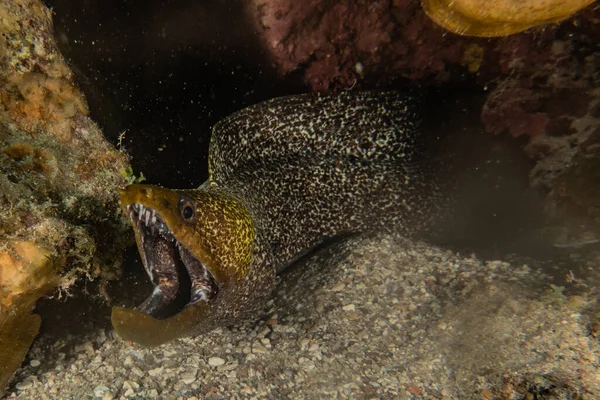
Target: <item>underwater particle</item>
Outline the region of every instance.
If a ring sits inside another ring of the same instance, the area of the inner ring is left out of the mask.
[[[355,71],[361,78],[364,77],[364,67],[362,63],[361,62],[357,62],[355,65]]]
[[[536,26],[559,22],[570,17],[582,9],[594,2],[594,0],[500,0],[496,1],[482,0],[422,0],[421,4],[426,14],[435,22],[451,32],[464,36],[499,37],[517,33]]]

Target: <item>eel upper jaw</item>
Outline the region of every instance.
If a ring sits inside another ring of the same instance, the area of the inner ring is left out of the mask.
[[[156,318],[167,318],[176,314],[186,307],[200,301],[210,302],[219,294],[219,285],[206,266],[192,254],[192,252],[180,243],[169,229],[163,218],[155,210],[138,203],[126,205],[126,209],[135,231],[139,250],[145,268],[154,286],[153,292],[137,309]]]

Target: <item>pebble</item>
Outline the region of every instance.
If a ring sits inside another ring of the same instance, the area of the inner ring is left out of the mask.
[[[239,363],[238,362],[234,360],[234,361],[219,367],[218,368],[219,371],[229,371],[234,370],[238,367]]]
[[[125,390],[125,395],[126,397],[130,397],[134,395],[136,390],[139,389],[140,385],[136,382],[132,381],[125,381],[123,384],[123,390]]]
[[[94,388],[94,396],[97,398],[105,398],[106,395],[108,395],[112,396],[112,393],[110,393],[110,389],[107,387],[103,385],[99,385]]]
[[[255,354],[266,354],[267,352],[266,348],[260,346],[256,346],[252,348],[252,353]]]
[[[318,301],[315,307],[316,312],[318,313],[322,313],[324,310],[324,303],[322,301]]]
[[[305,338],[300,341],[300,343],[301,349],[304,350],[307,348],[310,342],[310,339],[306,338]]]
[[[304,357],[300,357],[298,360],[299,363],[302,369],[307,370],[311,370],[315,369],[316,366],[315,365],[312,361]]]
[[[163,373],[164,369],[163,367],[158,367],[153,369],[152,369],[148,371],[148,373],[151,377],[155,377]]]
[[[208,363],[210,366],[217,367],[225,364],[225,360],[223,358],[217,357],[210,357],[208,361]]]
[[[264,337],[265,337],[269,334],[271,333],[271,329],[269,327],[265,327],[259,334],[259,336]]]
[[[361,317],[360,316],[358,313],[351,311],[352,312],[348,312],[348,318],[351,320],[357,320]]]
[[[310,305],[290,314],[295,304],[290,300],[290,306],[272,306],[283,313],[278,318],[274,311],[264,312],[271,319],[265,324],[249,323],[192,338],[185,338],[154,349],[147,349],[111,339],[102,345],[94,342],[95,353],[90,354],[89,347],[81,346],[75,356],[68,352],[67,359],[48,371],[41,371],[24,368],[15,382],[24,381],[15,388],[17,399],[59,398],[134,399],[179,399],[252,397],[257,398],[280,398],[289,393],[299,398],[351,398],[360,396],[375,398],[389,390],[388,398],[425,398],[433,394],[440,398],[454,398],[454,388],[435,390],[422,382],[448,383],[454,378],[446,375],[445,362],[439,348],[446,349],[445,343],[453,337],[454,320],[450,314],[437,314],[438,298],[422,290],[425,286],[422,276],[436,285],[447,277],[433,272],[444,259],[433,253],[432,268],[412,271],[407,261],[405,272],[385,278],[375,269],[366,279],[372,279],[366,286],[352,281],[349,274],[341,278],[346,284],[323,281],[324,292],[305,300],[306,292],[294,295],[322,312],[327,309],[326,318],[316,318]],[[402,352],[415,352],[415,348],[424,349],[426,364],[414,365],[408,373],[391,373]],[[571,308],[561,312],[566,323],[563,329],[570,333],[577,328],[578,314],[573,314],[586,297],[569,299]],[[480,390],[483,384],[493,387],[493,382],[478,382],[475,389],[472,384],[468,389],[485,400],[493,398],[491,390]],[[597,363],[597,355],[591,352],[574,359],[583,370],[591,363]],[[474,270],[480,261],[473,261],[474,266],[467,264],[453,267],[457,272],[447,275],[453,277],[463,270]],[[436,327],[428,333],[419,330],[421,318]],[[31,354],[30,366],[36,357],[46,367],[46,356],[39,352]],[[373,307],[376,313],[372,323],[365,320]],[[600,336],[600,323],[590,329],[593,335]],[[426,320],[425,311],[434,310],[433,320]],[[423,314],[408,315],[409,308],[419,311],[423,307]],[[40,375],[25,383],[32,370]],[[441,336],[445,336],[442,344],[430,347]],[[335,374],[336,382],[327,381],[327,374]],[[400,327],[405,333],[401,341],[397,339]],[[540,336],[536,348],[542,347],[544,336]],[[343,296],[331,293],[343,289]],[[424,257],[415,252],[411,257]],[[324,384],[315,389],[316,382]],[[450,268],[443,264],[443,272]],[[59,349],[70,348],[62,344]]]
[[[188,384],[189,384],[193,383],[196,379],[196,373],[194,372],[184,372],[180,377],[180,379],[183,383]]]
[[[41,362],[40,361],[36,359],[32,359],[30,362],[30,366],[35,367],[37,367],[41,365]]]
[[[33,385],[33,383],[31,379],[25,379],[25,380],[16,384],[16,388],[19,390],[26,390],[32,387]]]
[[[344,289],[346,285],[342,282],[339,282],[331,288],[331,291],[335,292],[339,292],[343,290]]]
[[[422,392],[420,388],[414,385],[411,385],[406,387],[406,391],[412,394],[419,396],[423,393]]]

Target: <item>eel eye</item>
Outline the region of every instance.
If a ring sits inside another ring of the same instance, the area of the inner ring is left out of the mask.
[[[179,203],[179,209],[181,217],[187,222],[192,222],[195,216],[195,207],[194,203],[190,200],[183,198],[182,198]]]

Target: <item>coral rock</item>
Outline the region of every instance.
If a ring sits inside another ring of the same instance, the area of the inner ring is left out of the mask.
[[[0,252],[0,312],[4,312],[10,310],[14,310],[15,299],[20,299],[24,296],[34,295],[35,299],[40,298],[40,293],[47,291],[48,286],[55,287],[58,282],[58,276],[52,266],[54,262],[49,251],[40,247],[33,242],[29,241],[12,241],[7,244],[7,249]],[[29,305],[33,305],[36,301],[32,301]]]
[[[448,35],[424,14],[417,0],[396,0],[392,2],[381,0],[342,0],[334,2],[315,0],[301,2],[288,0],[253,0],[248,2],[249,14],[265,47],[267,53],[282,75],[299,69],[305,71],[304,80],[315,90],[347,89],[362,81],[398,75],[413,79],[446,74],[445,63],[459,64],[463,59],[463,43]]]
[[[122,252],[128,241],[126,221],[120,217],[117,194],[118,187],[126,183],[119,170],[128,166],[128,158],[107,142],[98,128],[87,116],[88,107],[55,43],[50,12],[39,0],[5,0],[0,3],[0,394],[25,356],[40,327],[41,318],[31,313],[38,299],[59,289],[65,290],[79,279],[112,278],[118,275]]]
[[[31,315],[31,310],[39,298],[57,286],[59,278],[54,267],[54,261],[50,256],[50,252],[30,241],[12,241],[7,244],[4,250],[0,251],[0,351],[3,361],[0,365],[0,387],[4,387],[14,371],[19,367],[39,329],[41,322],[39,315]]]
[[[521,32],[535,26],[559,22],[568,18],[588,5],[592,4],[596,0],[497,0],[493,1],[485,0],[422,0],[422,6],[428,16],[438,24],[448,30],[459,35],[489,37],[499,37]]]

